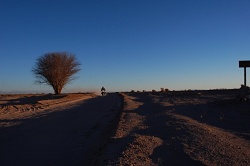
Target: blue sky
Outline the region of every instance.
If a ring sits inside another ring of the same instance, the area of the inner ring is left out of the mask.
[[[158,90],[162,87],[172,90],[191,89],[239,88],[243,81],[243,69],[238,68],[238,60],[250,60],[250,0],[244,0],[122,0],[38,0],[34,1],[28,0],[0,0],[0,91],[15,92],[54,92],[50,86],[34,84],[35,78],[31,71],[36,59],[43,54],[50,52],[66,51],[75,54],[81,65],[81,71],[77,74],[78,78],[64,88],[64,92],[83,91],[93,91],[98,90],[104,85],[108,91]]]

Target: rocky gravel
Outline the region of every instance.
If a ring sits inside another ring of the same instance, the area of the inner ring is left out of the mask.
[[[250,165],[250,148],[249,133],[250,135],[249,124],[250,114],[245,110],[250,110],[249,103],[242,103],[237,101],[231,93],[225,93],[219,92],[216,94],[195,94],[190,92],[189,94],[179,94],[175,93],[169,94],[153,93],[131,93],[123,94],[125,106],[120,118],[115,135],[110,139],[105,148],[99,161],[99,165],[141,165],[145,166],[160,165],[245,165]]]

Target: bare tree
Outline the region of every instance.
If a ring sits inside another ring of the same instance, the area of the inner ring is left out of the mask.
[[[35,65],[32,70],[36,78],[36,82],[40,84],[46,84],[51,86],[54,90],[55,94],[61,94],[62,89],[65,85],[77,77],[73,77],[79,70],[80,72],[80,67],[79,69],[80,64],[76,59],[75,55],[67,53],[68,52],[51,52],[53,53],[48,53],[36,59],[36,61]]]

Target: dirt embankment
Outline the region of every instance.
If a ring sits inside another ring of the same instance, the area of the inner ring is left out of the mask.
[[[153,94],[124,94],[125,106],[123,111],[115,134],[106,146],[99,164],[102,165],[141,165],[145,166],[158,165],[250,165],[250,145],[249,138],[250,134],[249,125],[249,120],[250,116],[248,111],[250,107],[250,103],[242,103],[234,100],[233,95],[227,94],[200,94],[192,95],[175,94],[171,95]]]

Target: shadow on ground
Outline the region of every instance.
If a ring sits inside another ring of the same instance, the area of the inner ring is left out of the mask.
[[[54,100],[63,98],[67,96],[67,94],[53,95],[55,94],[46,94],[42,95],[27,95],[14,99],[7,100],[3,99],[0,100],[1,101],[6,101],[6,103],[1,105],[3,106],[2,107],[9,105],[9,106],[14,105],[20,105],[33,104],[37,104],[39,101],[44,100]]]
[[[225,96],[229,96],[230,97],[221,98],[217,97],[216,99],[212,97],[218,95],[225,93],[224,91],[220,92],[212,91],[210,95],[204,96],[195,95],[192,91],[190,96],[187,91],[185,95],[181,94],[173,95],[175,94],[166,95],[168,94],[163,95],[155,93],[153,97],[159,101],[163,101],[169,100],[173,101],[173,107],[166,107],[163,109],[168,109],[174,111],[174,113],[191,118],[201,123],[205,123],[212,126],[220,128],[224,130],[227,130],[245,139],[250,140],[250,128],[249,130],[250,122],[250,102],[242,102],[235,98],[237,91],[232,91],[227,92]],[[200,104],[188,103],[190,104],[174,104],[174,100],[177,98],[206,99],[207,102]],[[139,95],[137,94],[133,94],[134,96]]]
[[[88,155],[94,154],[96,149],[103,143],[104,139],[110,137],[109,133],[111,125],[119,112],[117,112],[117,102],[120,102],[120,97],[116,94],[109,94],[104,97],[98,97],[87,100],[68,109],[59,110],[37,117],[33,117],[29,119],[14,119],[9,121],[20,123],[19,125],[0,128],[0,165],[81,165],[86,163],[84,162],[90,162]],[[29,98],[23,98],[21,103],[26,103],[31,99]],[[36,96],[35,99],[31,98],[35,102],[42,99]],[[59,98],[64,96],[58,96]],[[7,121],[3,119],[2,121]]]

